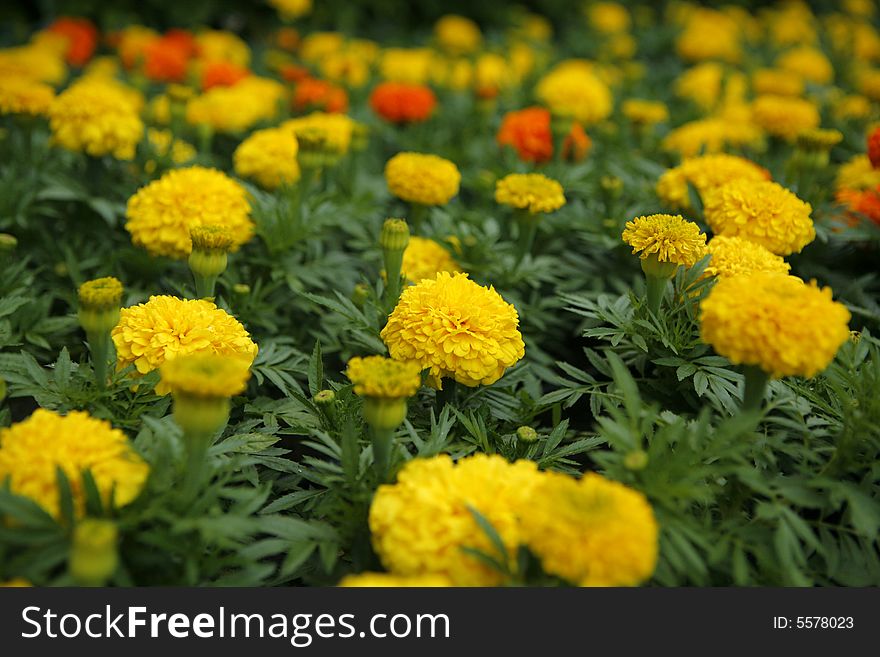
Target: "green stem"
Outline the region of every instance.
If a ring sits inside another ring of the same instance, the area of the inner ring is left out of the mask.
[[[87,336],[96,383],[98,389],[102,390],[106,389],[107,379],[107,368],[110,352],[110,338],[109,333],[103,332],[98,333],[87,333]]]
[[[655,315],[659,315],[660,306],[667,286],[668,279],[647,275],[646,276],[647,306],[650,312]]]
[[[208,470],[208,450],[212,441],[212,434],[202,433],[191,433],[184,436],[187,452],[187,462],[183,487],[183,499],[188,500],[194,499],[205,481]]]
[[[513,272],[517,271],[527,253],[531,253],[534,243],[537,231],[538,219],[527,213],[520,213],[517,218],[519,229],[516,257],[514,263]]]
[[[407,219],[410,226],[412,234],[418,234],[428,214],[429,207],[418,203],[410,203],[410,213]]]
[[[196,298],[198,299],[215,298],[215,287],[218,276],[204,276],[199,274],[193,273],[196,290]]]
[[[390,468],[393,439],[393,430],[372,428],[371,431],[372,445],[374,460],[374,468],[381,483],[387,480]]]
[[[384,298],[384,303],[386,314],[390,314],[396,306],[400,297],[402,280],[401,273],[403,254],[402,250],[389,251],[384,252],[384,260],[386,275],[386,284]]]
[[[760,410],[763,403],[766,387],[770,377],[759,367],[752,365],[747,365],[744,369],[745,384],[742,409],[747,412]]]

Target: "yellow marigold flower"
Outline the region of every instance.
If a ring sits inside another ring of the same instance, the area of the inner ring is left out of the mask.
[[[603,1],[589,4],[586,8],[587,17],[591,27],[598,32],[605,34],[615,34],[628,31],[631,25],[631,18],[628,9],[620,3]]]
[[[251,75],[232,86],[216,86],[204,93],[189,100],[186,106],[186,120],[193,125],[206,125],[219,132],[232,133],[240,133],[249,129],[259,122],[275,119],[287,92],[282,84],[274,80]]]
[[[445,576],[434,574],[430,574],[411,576],[402,576],[386,573],[365,572],[346,576],[339,582],[338,587],[396,588],[411,587],[452,587],[450,580]]]
[[[355,393],[361,396],[385,399],[396,399],[413,397],[421,386],[421,368],[419,364],[413,361],[401,361],[376,355],[365,357],[355,357],[349,360],[346,371],[346,375],[354,384]]]
[[[623,241],[633,248],[632,254],[639,253],[641,259],[646,259],[653,255],[662,263],[672,263],[690,267],[706,254],[706,235],[700,232],[699,226],[678,215],[655,214],[636,218],[626,223],[622,236]]]
[[[379,486],[370,508],[369,523],[374,547],[384,567],[398,576],[440,575],[447,578],[456,586],[490,586],[502,583],[502,575],[461,549],[467,546],[496,556],[491,543],[468,509],[473,508],[492,524],[512,557],[521,540],[518,518],[524,506],[532,500],[531,493],[540,479],[536,465],[525,460],[511,464],[498,455],[477,454],[454,463],[447,455],[409,461],[401,470],[396,484]]]
[[[382,53],[380,64],[380,74],[383,80],[416,84],[427,84],[431,77],[437,62],[437,56],[435,52],[427,48],[389,48]]]
[[[635,586],[649,578],[654,571],[658,556],[658,525],[649,502],[642,493],[593,473],[587,473],[579,480],[563,474],[547,472],[542,477],[521,517],[522,531],[525,544],[539,557],[545,571],[581,586]]]
[[[757,272],[774,272],[786,274],[790,271],[790,265],[784,261],[782,257],[774,254],[760,244],[741,237],[717,235],[709,241],[708,248],[711,258],[705,272],[706,276],[716,276],[720,278]]]
[[[321,75],[331,81],[342,84],[351,88],[361,88],[369,81],[371,70],[369,60],[365,59],[362,53],[356,50],[349,44],[346,50],[329,54],[319,61]]]
[[[303,37],[299,50],[300,57],[304,62],[311,63],[318,63],[324,58],[342,49],[345,44],[345,38],[340,32],[313,32]]]
[[[355,121],[346,115],[337,113],[314,112],[308,115],[288,120],[281,124],[280,128],[290,131],[297,135],[304,130],[312,130],[321,134],[327,147],[335,153],[342,155],[349,151],[356,125]]]
[[[275,189],[283,184],[290,184],[299,180],[301,173],[297,160],[298,144],[294,131],[281,128],[271,128],[254,132],[237,147],[233,155],[234,168],[237,175],[255,180],[265,189]]]
[[[489,385],[500,379],[507,368],[511,367],[524,356],[524,344],[518,328],[519,320],[516,309],[505,301],[492,287],[485,288],[470,280],[467,274],[442,272],[434,279],[427,279],[405,289],[381,334],[392,358],[399,360],[415,360],[424,368],[428,368],[436,384],[443,377],[453,378],[466,386]]]
[[[608,117],[612,109],[612,95],[610,89],[596,74],[588,62],[568,61],[558,65],[538,82],[535,91],[536,97],[556,115],[572,119],[583,125],[593,124]]]
[[[860,154],[854,156],[848,161],[839,166],[835,182],[835,187],[837,191],[845,189],[861,190],[875,188],[880,185],[880,169],[875,169],[866,154]]]
[[[658,197],[669,207],[688,210],[691,206],[688,191],[688,184],[693,186],[702,199],[712,190],[732,180],[743,179],[758,181],[769,179],[770,173],[751,161],[741,157],[724,154],[718,154],[690,158],[685,160],[678,166],[668,170],[657,180],[656,191]]]
[[[722,94],[725,75],[725,68],[717,62],[707,62],[693,67],[686,70],[675,80],[674,87],[675,94],[679,97],[690,100],[706,111],[710,110],[717,105]]]
[[[798,98],[773,95],[765,95],[757,97],[752,105],[753,121],[770,134],[792,142],[803,130],[819,127],[821,119],[818,109],[812,102]]]
[[[637,124],[650,126],[655,124],[667,122],[669,119],[669,114],[667,106],[662,102],[638,99],[626,99],[622,105],[622,111],[625,117],[630,121]]]
[[[870,100],[864,96],[855,94],[843,96],[833,102],[832,111],[835,118],[839,120],[853,120],[866,119],[871,115],[872,109]]]
[[[142,138],[144,126],[129,98],[116,86],[95,79],[75,84],[56,97],[49,110],[50,123],[53,141],[65,149],[84,152],[95,157],[110,155],[118,159],[129,160],[134,157],[136,147]]]
[[[67,77],[67,67],[64,60],[63,55],[50,49],[32,45],[0,49],[0,79],[19,77],[24,77],[57,86]]]
[[[251,56],[250,49],[246,42],[232,32],[221,30],[203,30],[196,35],[196,41],[200,58],[204,61],[221,61],[233,63],[245,68],[249,65]]]
[[[692,157],[702,154],[712,154],[724,151],[729,148],[758,147],[763,143],[763,131],[757,126],[747,121],[740,121],[729,118],[714,117],[688,122],[669,132],[663,140],[662,146],[665,150],[677,152],[683,157]]]
[[[228,229],[233,239],[232,252],[253,237],[254,225],[250,218],[250,206],[243,186],[220,171],[199,166],[171,170],[141,189],[128,200],[126,211],[126,228],[132,236],[133,243],[145,248],[153,255],[182,259],[189,255],[192,247],[190,233],[193,227],[208,223],[219,224]]]
[[[78,298],[80,305],[92,310],[98,310],[119,307],[123,293],[123,284],[114,277],[104,277],[84,282],[78,289]]]
[[[562,184],[542,174],[531,173],[529,174],[509,174],[496,182],[495,197],[496,202],[516,209],[525,210],[532,214],[553,212],[566,204]]]
[[[385,177],[388,187],[392,194],[405,201],[426,205],[445,205],[458,194],[461,176],[455,163],[435,155],[409,152],[403,152],[397,154],[388,161],[385,168]]]
[[[822,51],[809,46],[805,46],[792,49],[780,55],[776,62],[777,67],[806,81],[821,85],[830,83],[834,76],[834,70],[831,63]]]
[[[8,480],[12,492],[31,499],[57,519],[60,515],[60,498],[57,486],[56,469],[61,467],[70,484],[76,517],[82,517],[85,510],[85,494],[82,481],[82,471],[89,469],[103,501],[108,504],[112,501],[118,508],[131,503],[139,494],[149,473],[149,467],[130,446],[124,433],[112,427],[109,422],[95,418],[84,412],[73,411],[64,416],[39,408],[28,419],[0,430],[0,481]]]
[[[479,49],[482,40],[482,36],[478,25],[470,19],[456,15],[445,15],[434,24],[434,35],[438,43],[443,50],[453,55],[467,55]]]
[[[18,114],[36,116],[46,116],[55,97],[54,89],[47,84],[25,77],[17,76],[15,77],[0,77],[0,115],[13,114]]]
[[[484,53],[478,57],[474,66],[474,86],[477,93],[480,97],[494,97],[499,91],[510,88],[517,81],[514,71],[509,64],[507,59],[496,53]]]
[[[230,357],[236,357],[250,364],[257,355],[258,348],[240,322],[208,300],[187,300],[164,295],[150,297],[148,302],[122,309],[120,319],[111,334],[117,353],[117,365],[119,370],[133,363],[139,373],[145,374],[159,367],[168,360],[184,355],[199,353],[212,353]],[[161,382],[156,389],[159,394],[168,393],[168,387]]]
[[[179,356],[164,362],[160,367],[162,386],[169,389],[175,394],[180,394],[201,398],[227,398],[243,393],[250,375],[251,354],[238,358],[209,352]]]
[[[434,240],[410,235],[409,241],[403,255],[401,272],[409,282],[418,283],[425,279],[434,279],[439,272],[459,272],[461,269],[451,255],[448,250]]]
[[[684,31],[676,39],[676,52],[687,61],[721,60],[732,63],[738,63],[742,56],[741,36],[739,26],[731,17],[719,11],[708,9],[698,9],[693,12],[686,22]],[[711,34],[711,38],[706,37]]]
[[[808,285],[798,278],[779,273],[759,272],[753,274],[721,278],[701,304],[701,338],[733,363],[758,366],[772,377],[795,376],[812,377],[826,368],[840,347],[850,336],[848,325],[850,313],[844,305],[833,301],[831,288],[818,288],[814,282]]]
[[[269,0],[269,4],[275,8],[283,19],[292,20],[308,14],[312,11],[312,0]]]
[[[755,95],[776,95],[797,97],[803,95],[805,88],[803,80],[800,76],[791,74],[792,72],[776,68],[763,68],[755,71],[752,75],[752,85]]]
[[[798,252],[815,238],[815,231],[811,217],[812,207],[787,189],[774,182],[738,179],[717,188],[704,198],[704,218],[715,233],[727,236],[740,236],[760,244],[777,255],[787,255]]]

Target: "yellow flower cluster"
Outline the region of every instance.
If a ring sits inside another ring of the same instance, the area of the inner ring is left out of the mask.
[[[455,463],[446,455],[411,461],[399,472],[397,484],[379,486],[370,509],[369,522],[374,547],[384,567],[396,575],[409,577],[433,574],[447,577],[455,586],[490,586],[502,583],[502,575],[465,552],[462,547],[474,548],[496,556],[492,544],[468,509],[474,509],[490,522],[511,554],[521,542],[517,512],[532,499],[531,494],[540,479],[535,462],[521,460],[513,464],[496,455],[478,454]]]
[[[48,410],[38,409],[26,420],[0,430],[0,481],[8,480],[12,492],[31,499],[57,519],[60,515],[60,499],[57,483],[56,469],[61,468],[70,484],[76,517],[82,517],[85,510],[85,493],[82,480],[83,470],[89,470],[104,502],[108,504],[112,501],[118,508],[131,503],[139,494],[149,473],[149,467],[130,446],[124,433],[112,427],[109,422],[95,418],[84,412],[74,411],[62,416]]]
[[[193,227],[207,223],[223,225],[233,238],[233,251],[253,237],[254,225],[250,218],[250,207],[244,187],[221,171],[197,166],[170,171],[141,189],[129,199],[126,209],[126,226],[135,244],[144,248],[154,255],[182,259],[189,255],[192,247],[190,233]]]
[[[529,173],[525,174],[509,174],[496,182],[495,199],[497,203],[521,210],[526,210],[531,214],[552,212],[564,206],[566,202],[562,185],[557,181],[538,173]]]
[[[633,123],[640,125],[653,125],[669,121],[669,112],[667,107],[663,102],[638,99],[626,99],[622,105],[622,111],[624,116]]]
[[[720,11],[701,8],[692,12],[687,21],[683,31],[676,40],[676,50],[680,57],[688,61],[720,60],[732,63],[740,61],[742,54],[741,37],[739,27],[734,19]]]
[[[653,575],[658,556],[658,526],[651,507],[644,495],[617,482],[608,480],[595,473],[587,473],[579,480],[557,473],[548,472],[541,475],[542,482],[533,490],[528,509],[521,514],[521,529],[524,542],[540,559],[545,571],[582,586],[636,586]]]
[[[756,95],[774,94],[776,95],[798,97],[803,94],[805,86],[803,80],[790,72],[776,68],[763,68],[755,71],[752,75],[752,88]]]
[[[775,254],[784,255],[799,252],[815,238],[815,231],[811,217],[812,208],[787,189],[774,182],[738,179],[721,186],[704,196],[704,218],[715,233],[727,236],[740,236],[760,244]]]
[[[93,79],[75,84],[56,97],[49,109],[50,124],[53,141],[65,149],[84,152],[95,157],[109,155],[122,160],[131,160],[134,156],[136,147],[143,135],[144,126],[130,98],[116,85]]]
[[[685,159],[679,166],[665,171],[658,180],[655,191],[660,199],[671,208],[682,209],[689,209],[691,205],[688,192],[688,184],[692,185],[703,200],[710,191],[730,181],[741,179],[757,181],[769,179],[769,172],[747,159],[727,154],[715,154]]]
[[[118,308],[120,303],[123,292],[123,286],[121,282],[114,277],[104,277],[88,281],[79,286],[78,291],[78,298],[80,305],[90,309],[99,309]]]
[[[230,31],[205,29],[196,34],[196,41],[200,58],[204,61],[218,61],[234,63],[242,67],[248,67],[251,56],[250,49],[246,42],[238,36]]]
[[[610,89],[596,74],[591,64],[584,61],[570,60],[561,63],[539,80],[535,90],[536,97],[550,109],[552,113],[558,116],[570,118],[584,125],[591,125],[608,117],[612,109],[612,97]]]
[[[183,140],[174,138],[170,130],[151,128],[147,132],[147,138],[155,154],[160,157],[164,157],[170,154],[171,161],[175,164],[185,164],[195,159],[197,155],[197,151],[193,145]]]
[[[299,180],[301,173],[297,159],[298,143],[293,130],[281,128],[271,128],[255,131],[238,146],[233,155],[235,173],[244,178],[251,178],[264,188],[272,190],[283,184],[291,184]]]
[[[35,44],[0,50],[0,79],[23,77],[50,84],[56,86],[62,83],[68,74],[67,67],[61,55],[49,48],[40,47]]]
[[[349,360],[346,371],[346,376],[353,382],[355,393],[361,396],[383,399],[392,399],[409,398],[416,394],[421,385],[421,367],[417,362],[396,360],[377,355],[365,357],[355,357]]]
[[[832,300],[831,288],[818,288],[814,282],[808,285],[798,278],[778,273],[761,272],[753,274],[721,278],[701,304],[701,333],[703,341],[713,346],[718,353],[730,359],[732,363],[758,366],[772,377],[795,376],[811,377],[825,369],[834,357],[840,345],[848,339],[850,314],[846,307]]]
[[[721,278],[758,272],[773,272],[787,274],[791,266],[780,256],[776,255],[761,245],[742,237],[717,235],[708,242],[708,251],[711,255],[711,259],[705,271],[706,275]]]
[[[292,20],[308,14],[312,11],[312,0],[269,0],[269,4],[277,10],[281,17],[288,20]]]
[[[409,152],[403,152],[397,154],[388,161],[385,168],[385,177],[388,187],[392,194],[405,201],[425,205],[445,205],[458,194],[461,176],[455,164],[450,161],[435,155]]]
[[[303,130],[311,130],[320,133],[327,148],[340,155],[349,152],[356,122],[346,115],[337,113],[314,112],[308,115],[288,120],[282,123],[280,128],[291,131],[295,135]]]
[[[13,114],[36,116],[46,116],[55,97],[54,89],[48,84],[22,76],[6,77],[0,76],[0,115]]]
[[[776,95],[764,95],[756,98],[752,104],[752,115],[754,122],[769,134],[792,142],[804,130],[819,127],[821,119],[818,108],[812,102],[798,98]]]
[[[880,169],[875,169],[866,154],[859,154],[839,166],[836,177],[835,186],[836,190],[847,189],[860,190],[876,188],[880,183]]]
[[[410,236],[402,259],[401,271],[407,280],[413,283],[418,283],[425,279],[434,279],[439,272],[459,272],[461,269],[450,254],[448,250],[433,240],[416,236]]]
[[[390,81],[417,84],[428,84],[437,66],[437,54],[429,48],[388,48],[383,51],[379,65],[381,78]]]
[[[261,121],[274,119],[286,95],[286,91],[283,85],[277,81],[256,76],[249,76],[232,86],[217,86],[190,100],[186,107],[186,119],[190,124],[208,126],[217,132],[240,133],[249,129]]]
[[[447,15],[440,18],[434,26],[434,35],[438,44],[443,50],[452,55],[467,55],[479,49],[482,39],[480,29],[474,21],[458,15]]]
[[[516,309],[499,295],[493,287],[485,288],[470,280],[467,274],[440,272],[435,279],[426,279],[404,290],[381,335],[393,359],[418,362],[423,369],[428,368],[434,383],[439,386],[441,376],[451,378],[467,386],[488,385],[498,380],[507,368],[511,367],[524,356],[524,344],[518,328],[519,320]]]
[[[250,374],[251,356],[248,352],[240,357],[231,357],[227,354],[220,355],[213,352],[198,352],[188,355],[181,355],[166,361],[160,365],[161,385],[175,393],[197,398],[225,398],[244,393]]]
[[[603,34],[618,34],[629,30],[632,22],[629,12],[626,7],[621,4],[616,2],[601,1],[588,4],[590,5],[586,7],[586,13],[589,24],[595,30]]]
[[[111,334],[116,350],[119,370],[133,363],[140,374],[145,374],[159,367],[164,363],[179,356],[197,353],[214,353],[229,357],[236,357],[250,364],[257,355],[258,348],[240,322],[208,300],[185,300],[171,296],[151,296],[148,302],[122,309],[119,322]],[[156,390],[161,394],[166,394],[168,387],[160,383]]]
[[[632,254],[639,253],[642,260],[655,256],[660,263],[671,263],[690,267],[706,254],[706,236],[695,223],[687,221],[678,215],[655,214],[636,218],[626,223],[622,236],[623,241],[633,248]]]
[[[748,120],[744,120],[736,114],[727,113],[720,115],[688,122],[670,131],[663,139],[662,146],[665,150],[676,152],[681,156],[686,158],[696,156],[701,153],[710,154],[719,153],[731,148],[758,147],[763,143],[764,137],[762,129]]]
[[[832,82],[834,75],[833,66],[826,56],[818,49],[808,46],[802,46],[790,50],[777,57],[776,66],[782,70],[797,78],[820,85]]]
[[[511,463],[496,455],[477,454],[454,462],[446,455],[410,461],[399,473],[397,484],[380,486],[370,509],[369,522],[376,551],[391,576],[408,578],[434,576],[445,578],[454,586],[483,586],[504,584],[503,576],[463,549],[472,548],[507,562],[511,568],[517,548],[523,544],[539,557],[546,572],[582,586],[618,586],[639,584],[651,576],[658,557],[658,525],[644,495],[591,473],[578,480],[557,473],[539,473],[534,462],[522,460]],[[484,517],[498,533],[507,554],[501,556],[473,517],[472,510]]]

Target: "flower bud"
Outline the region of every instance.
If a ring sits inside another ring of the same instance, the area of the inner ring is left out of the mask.
[[[369,296],[369,290],[366,284],[362,283],[357,283],[354,288],[351,299],[354,304],[359,308],[363,308]]]
[[[225,271],[227,264],[227,253],[232,244],[232,239],[227,229],[218,225],[202,225],[191,229],[192,250],[189,259],[189,265],[194,274],[209,277],[216,277]]]
[[[398,251],[403,252],[408,244],[410,233],[406,219],[390,218],[385,220],[382,230],[380,240],[380,245],[384,251]]]
[[[675,262],[662,262],[658,259],[657,255],[652,253],[646,257],[640,259],[642,269],[647,277],[656,279],[665,280],[671,279],[680,265]]]
[[[407,411],[406,398],[399,398],[395,399],[372,397],[365,397],[363,405],[363,417],[373,430],[383,431],[396,429],[406,417]]]
[[[536,442],[538,439],[538,433],[534,428],[527,426],[520,426],[516,432],[517,440],[524,443],[528,444]]]
[[[17,247],[18,241],[16,237],[10,234],[6,233],[0,233],[0,253],[5,253],[13,251]]]
[[[630,470],[635,471],[643,470],[648,465],[648,456],[646,452],[640,449],[629,452],[625,456],[623,462],[625,467]]]
[[[336,400],[336,396],[334,391],[327,389],[325,389],[320,391],[313,396],[313,402],[319,406],[325,406],[333,404]]]
[[[118,531],[115,524],[107,520],[85,519],[77,524],[73,533],[73,543],[69,559],[69,572],[79,586],[104,586],[118,567],[118,554],[117,547]]]
[[[113,329],[119,321],[123,287],[121,282],[113,277],[105,277],[85,282],[78,289],[79,310],[78,317],[81,325],[89,336],[95,336],[107,333]]]
[[[234,293],[243,296],[250,294],[252,288],[247,284],[238,283],[238,284],[233,285],[233,289]]]

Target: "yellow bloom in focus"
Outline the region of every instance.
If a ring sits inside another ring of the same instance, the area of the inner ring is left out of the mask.
[[[792,74],[792,72],[777,68],[763,68],[755,71],[752,75],[752,85],[755,95],[765,95],[765,94],[797,97],[803,95],[805,88],[803,80],[799,75]]]
[[[495,197],[495,202],[517,209],[526,210],[531,214],[552,212],[564,206],[566,202],[563,189],[560,183],[542,174],[532,173],[528,174],[509,174],[496,182]]]
[[[866,154],[860,154],[854,156],[848,161],[839,166],[835,182],[835,188],[838,192],[843,189],[863,190],[880,187],[880,169],[875,169]]]
[[[95,418],[84,412],[73,411],[64,416],[39,408],[27,419],[0,430],[0,481],[8,480],[11,492],[31,499],[55,518],[61,517],[60,497],[57,485],[56,469],[60,468],[68,479],[72,494],[75,516],[80,518],[84,515],[86,494],[83,487],[82,472],[89,469],[104,503],[122,507],[132,502],[139,494],[149,473],[149,467],[131,447],[124,433],[112,427],[109,422]]]
[[[232,86],[216,86],[204,93],[189,100],[186,106],[186,119],[190,124],[208,126],[219,132],[238,133],[248,130],[259,122],[275,119],[287,93],[283,85],[275,80],[251,75]]]
[[[524,355],[525,347],[518,328],[519,320],[516,309],[499,295],[493,287],[485,288],[470,280],[466,274],[442,272],[434,279],[426,279],[404,290],[381,335],[393,359],[417,361],[423,369],[429,368],[434,384],[439,386],[441,377],[452,378],[465,386],[489,385],[500,379],[506,369],[517,363]]]
[[[390,192],[402,200],[423,205],[445,205],[458,194],[461,176],[455,164],[450,161],[435,155],[409,152],[402,152],[391,158],[385,165],[385,178]]]
[[[15,114],[35,116],[47,116],[55,96],[54,89],[47,84],[26,77],[17,76],[13,77],[0,77],[0,115]]]
[[[612,97],[610,89],[596,74],[589,63],[570,60],[559,64],[539,81],[535,90],[536,97],[555,115],[572,119],[586,126],[608,118],[612,109]]]
[[[266,189],[275,189],[281,185],[295,183],[300,177],[301,173],[297,160],[298,144],[294,131],[281,128],[271,128],[254,132],[237,147],[233,155],[233,161],[236,174],[244,178],[251,178]]]
[[[478,25],[470,19],[456,15],[445,15],[434,24],[434,35],[440,47],[451,55],[466,55],[474,52],[479,49],[482,40],[482,36]]]
[[[180,356],[201,353],[216,354],[244,361],[249,365],[257,355],[258,348],[240,322],[208,300],[187,300],[164,295],[150,297],[148,302],[122,309],[119,322],[111,334],[117,352],[118,370],[133,363],[140,374],[145,374]],[[161,382],[156,388],[158,394],[165,394],[170,389]]]
[[[834,77],[834,70],[831,63],[822,51],[812,47],[806,46],[792,49],[779,56],[776,61],[776,66],[782,70],[799,77],[806,81],[821,85],[831,83]]]
[[[669,114],[667,106],[662,102],[638,99],[626,99],[622,105],[622,111],[625,117],[634,124],[651,126],[669,121]]]
[[[708,251],[711,255],[711,259],[705,270],[705,275],[721,278],[758,272],[772,272],[787,274],[790,269],[790,265],[784,261],[782,257],[774,254],[760,244],[741,237],[717,235],[708,242]]]
[[[413,283],[418,283],[425,279],[434,279],[439,272],[460,272],[460,268],[450,254],[448,250],[434,240],[410,235],[408,245],[404,251],[401,272],[407,280]]]
[[[250,209],[245,188],[240,184],[220,171],[199,166],[170,170],[160,178],[139,189],[128,201],[126,209],[126,228],[132,236],[133,243],[146,249],[153,255],[182,259],[191,253],[190,231],[193,227],[209,223],[221,225],[228,230],[233,239],[232,252],[252,238],[255,226],[250,218]]]
[[[296,134],[303,130],[313,130],[319,132],[324,138],[324,144],[337,154],[341,155],[349,152],[356,122],[345,114],[335,113],[314,112],[308,115],[287,120],[278,127]]]
[[[777,255],[787,255],[798,252],[815,238],[815,231],[811,217],[812,208],[789,190],[774,182],[740,179],[729,182],[704,196],[704,218],[716,234],[742,237],[760,244]]]
[[[435,52],[427,48],[389,48],[383,51],[380,62],[380,74],[383,80],[416,84],[427,84],[431,78],[437,63],[437,56]]]
[[[701,335],[704,342],[713,346],[717,353],[730,359],[732,363],[758,366],[772,377],[797,376],[812,377],[825,369],[834,357],[838,349],[850,336],[848,325],[850,313],[844,305],[833,301],[831,288],[818,288],[814,282],[808,285],[798,278],[778,273],[759,272],[753,274],[721,278],[701,304]]]
[[[593,3],[586,7],[586,12],[588,21],[591,27],[598,32],[605,34],[615,34],[628,31],[631,25],[631,18],[629,12],[625,6],[619,3],[603,1]]]
[[[57,86],[67,77],[68,70],[63,55],[51,49],[30,45],[12,48],[0,49],[0,79],[5,79],[17,77],[24,77]]]
[[[384,567],[396,575],[405,577],[431,575],[445,576],[456,586],[489,586],[502,584],[502,575],[462,549],[468,547],[496,556],[496,550],[469,510],[474,509],[490,522],[501,538],[511,558],[521,541],[518,516],[532,499],[531,494],[541,477],[534,462],[522,460],[512,464],[497,455],[479,454],[462,459],[455,465],[447,455],[409,461],[401,470],[396,484],[379,486],[369,511],[369,523],[374,547]]]
[[[449,579],[441,575],[430,574],[413,576],[399,576],[387,573],[366,572],[353,575],[347,575],[339,582],[338,587],[396,588],[411,587],[448,587],[452,586]]]
[[[269,0],[269,4],[275,8],[283,19],[290,20],[298,18],[312,12],[312,0]]]
[[[672,263],[689,267],[694,264],[706,254],[706,235],[700,232],[699,226],[677,215],[656,214],[636,218],[626,223],[622,236],[623,241],[633,248],[632,254],[638,253],[642,261],[654,255],[659,263]]]
[[[591,472],[585,474],[580,480],[558,473],[548,472],[543,474],[521,516],[522,533],[525,543],[540,560],[545,571],[581,586],[635,586],[648,579],[653,573],[657,562],[659,529],[650,504],[642,493]]]
[[[160,367],[161,385],[177,395],[184,395],[195,398],[227,398],[243,393],[250,375],[251,358],[247,355],[239,358],[208,352],[198,352],[190,355],[178,356],[164,362]]]
[[[765,95],[757,97],[752,104],[753,121],[769,134],[791,141],[795,139],[797,135],[807,129],[819,127],[821,119],[819,110],[812,102],[798,98],[773,95]]]
[[[94,79],[75,84],[56,97],[49,109],[50,124],[53,142],[68,150],[84,152],[95,157],[109,155],[122,160],[131,160],[134,156],[136,148],[143,135],[144,126],[129,97],[115,85]]]
[[[421,368],[419,364],[413,361],[401,361],[377,355],[365,357],[355,357],[349,360],[347,365],[346,374],[353,384],[355,393],[361,396],[382,399],[396,399],[413,397],[421,386]]]
[[[768,171],[748,159],[726,154],[718,154],[690,158],[685,160],[678,166],[668,170],[657,180],[656,191],[658,197],[669,207],[679,209],[687,209],[691,207],[688,189],[688,184],[692,185],[703,200],[710,191],[732,180],[743,179],[758,181],[769,179],[770,175]]]

